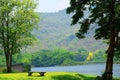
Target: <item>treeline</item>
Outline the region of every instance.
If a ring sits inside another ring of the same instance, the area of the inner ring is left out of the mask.
[[[62,48],[56,48],[52,50],[41,50],[37,52],[33,53],[25,53],[17,54],[13,55],[13,62],[11,63],[16,64],[22,63],[26,65],[31,65],[37,67],[41,66],[41,67],[45,66],[49,66],[64,65],[78,65],[88,63],[92,63],[105,62],[105,51],[98,50],[94,52],[90,52],[82,48],[80,50],[79,48],[77,52],[72,52],[66,49]],[[0,65],[5,65],[5,59],[3,54],[1,52],[0,57]]]
[[[14,64],[21,63],[21,62],[27,64],[31,64],[33,66],[39,67],[39,66],[43,67],[44,66],[49,66],[64,65],[72,65],[79,64],[84,61],[85,61],[88,54],[89,53],[85,50],[84,50],[80,53],[81,52],[76,53],[66,50],[68,49],[60,48],[56,48],[52,50],[41,50],[37,52],[31,54],[27,53],[29,54],[18,54],[13,57],[13,62]]]

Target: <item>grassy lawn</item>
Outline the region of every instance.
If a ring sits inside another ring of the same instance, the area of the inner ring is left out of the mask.
[[[14,73],[6,74],[8,73],[0,74],[0,80],[96,80],[95,76],[93,75],[83,75],[78,73],[74,73],[60,72],[56,72],[48,73],[50,72],[44,74],[46,75],[42,77],[38,75],[40,74],[38,73],[33,73],[33,75],[32,76],[28,76],[28,73]],[[120,80],[120,79],[113,79],[116,80]]]

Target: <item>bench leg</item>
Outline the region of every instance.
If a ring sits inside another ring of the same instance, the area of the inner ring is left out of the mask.
[[[33,72],[28,72],[28,76],[31,76]]]
[[[39,72],[40,76],[45,76],[43,75],[47,72]]]

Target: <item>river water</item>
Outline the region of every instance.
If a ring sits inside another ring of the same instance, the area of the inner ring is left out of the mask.
[[[35,71],[38,72],[36,71],[41,72],[78,72],[82,74],[89,74],[100,75],[104,72],[105,66],[105,64],[86,64],[88,65],[84,65],[70,66],[61,66],[47,67],[35,67],[31,68],[31,71]],[[120,64],[114,64],[113,67],[113,76],[116,77],[120,77]]]

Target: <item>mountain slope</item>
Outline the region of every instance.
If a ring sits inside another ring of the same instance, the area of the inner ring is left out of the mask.
[[[96,24],[91,25],[91,27],[87,34],[85,35],[88,36],[84,39],[78,39],[75,35],[75,34],[79,29],[80,25],[76,24],[78,25],[73,26],[69,25],[71,24],[71,17],[72,13],[71,15],[66,14],[66,10],[61,10],[63,11],[60,11],[56,13],[40,13],[40,17],[41,19],[39,25],[40,25],[40,29],[35,32],[35,33],[37,37],[40,41],[41,45],[41,49],[52,49],[56,47],[63,47],[68,49],[71,50],[75,51],[80,48],[84,48],[90,51],[94,51],[98,49],[105,49],[106,45],[102,43],[104,42],[101,40],[96,41],[93,37],[95,28],[98,27]]]

